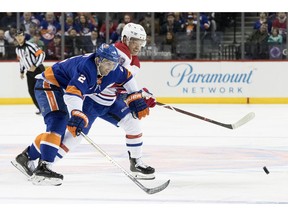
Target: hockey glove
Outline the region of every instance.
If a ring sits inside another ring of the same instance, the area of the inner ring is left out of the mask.
[[[82,111],[73,109],[71,112],[71,117],[68,121],[67,126],[67,128],[73,136],[74,137],[79,136],[79,135],[82,130],[82,129],[87,127],[89,122],[88,118]]]
[[[153,95],[153,94],[149,92],[147,88],[143,88],[142,91],[142,96],[143,96],[148,107],[152,108],[155,107],[156,103],[156,99]]]
[[[126,98],[125,102],[130,109],[134,118],[138,118],[140,120],[146,116],[147,115],[149,115],[149,108],[145,102],[145,101],[142,97],[142,91],[138,91],[140,92],[131,93],[133,94],[128,95],[127,100]]]

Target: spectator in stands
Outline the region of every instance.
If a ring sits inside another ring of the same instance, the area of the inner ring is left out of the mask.
[[[24,12],[23,15],[20,20],[21,29],[24,29],[25,33],[26,34],[31,35],[30,31],[30,27],[32,24],[33,28],[36,28],[37,30],[39,23],[40,22],[33,17],[31,12]]]
[[[27,34],[25,30],[25,38],[26,40],[30,40],[36,33],[37,32],[41,33],[38,31],[37,25],[35,23],[31,23],[29,26],[29,29]],[[21,28],[24,29],[24,27]]]
[[[53,38],[53,40],[49,42],[49,44],[47,46],[46,55],[46,59],[49,60],[61,60],[61,36],[60,34],[56,34]],[[65,46],[64,57],[65,58],[67,58],[68,54],[67,52],[67,48]]]
[[[44,18],[45,20],[45,13],[43,12],[33,12],[32,15],[33,13],[32,17],[33,15],[33,22],[37,22],[36,23],[39,29],[40,25],[40,24],[43,20]]]
[[[71,29],[68,36],[65,39],[65,44],[66,50],[68,54],[67,58],[68,57],[73,57],[71,56],[81,55],[82,53],[82,49],[83,43],[82,39],[85,37],[91,37],[89,36],[79,36],[77,35],[77,31],[75,29]]]
[[[13,26],[16,26],[16,18],[15,14],[11,12],[7,12],[5,16],[1,18],[0,24],[0,28],[1,28],[5,31],[10,29],[12,25]]]
[[[269,18],[268,20],[267,13],[261,12],[259,15],[259,19],[254,23],[254,27],[252,27],[256,30],[260,29],[260,28],[263,23],[267,23],[268,27],[268,33],[270,33],[271,32],[272,24],[271,20]]]
[[[64,26],[65,33],[64,33],[67,37],[69,34],[71,29],[75,29],[75,25],[73,13],[66,13],[66,17],[65,21]]]
[[[161,51],[166,52],[170,52],[174,55],[176,52],[176,41],[175,36],[173,32],[168,32],[167,31],[166,36],[164,40],[161,44]]]
[[[17,41],[15,40],[16,30],[17,30],[16,27],[16,23],[14,26],[14,24],[12,24],[8,31],[7,29],[4,33],[4,37],[6,41],[7,40],[10,45],[15,46],[17,45]]]
[[[47,12],[45,15],[45,19],[40,23],[40,27],[41,33],[42,38],[41,38],[45,44],[46,45],[53,41],[55,35],[61,31],[61,26],[59,22],[55,20],[54,13],[52,12]]]
[[[118,24],[111,19],[109,21],[109,38],[111,42],[111,37],[112,33],[116,32],[116,31]],[[102,39],[106,40],[106,23],[103,23],[100,29],[99,33],[99,37],[104,38]]]
[[[128,23],[132,22],[132,19],[130,15],[128,14],[124,14],[124,15],[123,19],[119,23],[116,29],[117,34],[120,36],[121,36],[122,31],[125,25]]]
[[[174,34],[181,31],[181,27],[180,23],[175,20],[175,16],[174,13],[168,13],[167,16],[166,21],[165,23],[161,25],[160,30],[160,34],[162,35],[166,35],[167,32],[172,31]]]
[[[104,43],[103,39],[98,37],[98,32],[95,30],[91,32],[91,36],[90,37],[88,36],[84,38],[83,45],[84,43],[83,48],[83,53],[94,53],[96,51],[97,47],[98,47],[103,43]]]
[[[210,23],[208,18],[206,14],[205,13],[200,13],[199,15],[201,16],[199,17],[200,23],[200,31],[209,31],[210,29],[211,23]],[[192,13],[194,18],[194,25],[195,27],[193,28],[198,29],[196,28],[197,24],[197,13],[193,12],[195,13]]]
[[[282,44],[283,40],[283,38],[281,34],[279,34],[279,29],[277,28],[273,28],[272,33],[269,37],[268,39],[268,43],[275,43]]]
[[[287,17],[285,12],[279,12],[277,17],[274,20],[272,26],[272,31],[274,28],[278,28],[279,30],[279,34],[281,34],[283,38],[286,42],[287,28],[286,30],[287,26]]]
[[[263,23],[260,28],[261,29],[256,30],[248,37],[247,41],[255,43],[262,43],[263,41],[267,41],[269,34],[268,36],[268,31],[267,27],[268,29],[267,23]]]
[[[7,40],[5,40],[4,35],[4,30],[2,29],[0,29],[0,59],[8,59],[9,53],[9,44]]]
[[[29,41],[30,42],[37,44],[38,47],[42,49],[41,50],[45,51],[46,49],[45,50],[45,45],[43,41],[41,39],[41,35],[39,31],[38,32],[37,30],[33,36]]]
[[[246,52],[249,58],[251,57],[253,59],[266,59],[268,52],[268,43],[267,43],[269,35],[267,27],[268,29],[267,23],[263,23],[260,28],[261,29],[256,30],[247,38],[246,47]]]
[[[195,32],[194,17],[192,13],[188,13],[187,18],[187,20],[185,24],[184,29],[186,33],[187,36],[191,36],[191,38],[194,34],[193,33]]]
[[[151,20],[151,13],[145,13],[144,17],[139,20],[139,24],[143,27],[146,33],[146,34],[150,34],[150,36],[152,31],[151,30],[152,23]]]
[[[98,32],[99,27],[98,18],[96,14],[97,13],[86,12],[81,13],[86,17],[87,21],[93,25],[97,30]]]
[[[92,24],[89,22],[88,21],[85,15],[80,15],[79,17],[79,21],[75,23],[75,28],[77,32],[78,32],[80,36],[90,36],[92,31],[96,29],[96,27]]]
[[[184,30],[185,25],[186,21],[185,16],[184,17],[183,13],[176,12],[174,13],[175,19],[175,21],[179,23],[180,27],[180,31],[183,32]]]

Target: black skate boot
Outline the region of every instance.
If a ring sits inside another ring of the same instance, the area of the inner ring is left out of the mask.
[[[35,185],[51,185],[58,186],[62,184],[63,178],[64,178],[62,174],[59,174],[53,171],[49,168],[51,165],[52,164],[46,161],[39,161],[39,163],[37,167],[33,173],[32,179],[32,183]]]
[[[29,147],[27,147],[23,152],[16,157],[14,161],[11,161],[12,165],[14,166],[26,176],[29,178],[33,175],[33,171],[35,170],[34,162],[33,161],[29,159],[28,153]]]
[[[144,164],[141,158],[131,158],[130,153],[129,151],[128,151],[130,163],[130,167],[131,173],[135,178],[143,180],[151,180],[155,179],[154,173],[155,171],[155,169],[150,166]]]

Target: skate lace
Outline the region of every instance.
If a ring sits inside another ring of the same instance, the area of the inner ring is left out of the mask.
[[[136,164],[135,167],[139,167],[146,168],[149,166],[145,164],[144,163],[141,158],[137,158],[136,160]]]

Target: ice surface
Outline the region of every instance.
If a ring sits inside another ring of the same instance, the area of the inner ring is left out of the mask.
[[[182,211],[181,215],[201,215],[207,211],[209,215],[225,215],[225,211],[232,211],[231,215],[250,215],[244,209],[251,213],[255,210],[259,213],[264,210],[261,214],[276,215],[275,210],[287,212],[288,196],[288,138],[288,105],[244,105],[172,104],[174,106],[205,117],[225,123],[234,123],[250,112],[255,112],[256,116],[252,121],[234,130],[228,129],[160,107],[156,107],[152,109],[148,118],[141,120],[144,138],[143,159],[146,163],[155,167],[156,171],[156,179],[152,181],[141,181],[146,187],[154,187],[170,179],[171,183],[164,191],[151,195],[146,194],[116,167],[89,144],[85,140],[63,159],[55,164],[53,169],[64,175],[63,185],[58,187],[46,186],[35,186],[30,182],[26,180],[25,176],[12,166],[10,161],[28,146],[38,134],[45,131],[45,126],[42,117],[35,115],[36,109],[31,105],[0,106],[1,117],[0,144],[0,205],[9,212],[18,211],[23,215],[23,207],[28,215],[33,215],[33,211],[28,208],[37,209],[34,214],[45,215],[56,215],[45,209],[47,205],[66,215],[68,212],[88,215],[121,215],[122,210],[127,215],[145,215],[150,214],[177,215]],[[125,143],[125,132],[97,118],[88,136],[94,141],[125,169],[129,170],[129,163]],[[262,170],[265,165],[270,171],[269,176]]]

